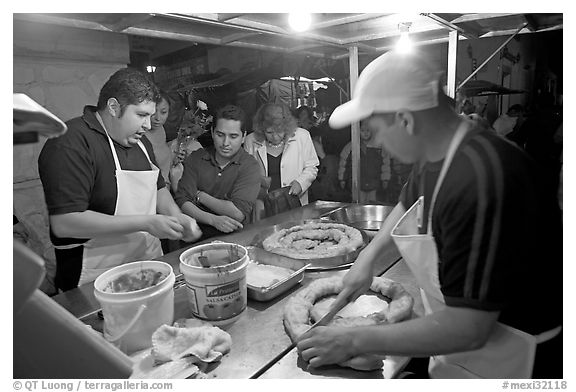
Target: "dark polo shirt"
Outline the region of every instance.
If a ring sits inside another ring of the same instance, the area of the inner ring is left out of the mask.
[[[440,260],[438,272],[441,290],[447,305],[491,311],[500,310],[500,322],[532,334],[540,333],[559,325],[562,320],[562,229],[560,212],[556,201],[543,192],[542,176],[534,162],[516,146],[493,132],[479,127],[469,132],[458,148],[438,194],[432,217],[432,228]],[[423,194],[425,199],[423,228],[427,227],[429,205],[443,161],[426,163],[422,168],[415,165],[399,199],[407,209]]]
[[[255,159],[242,148],[238,152],[232,159],[228,165],[221,169],[215,159],[215,147],[197,150],[191,153],[184,162],[184,170],[183,175],[178,185],[178,190],[174,199],[180,208],[187,201],[195,204],[195,197],[198,190],[202,191],[216,198],[231,201],[246,217],[250,215],[259,191],[261,178],[259,165]],[[208,208],[202,205],[197,206],[203,210],[212,213]]]
[[[64,135],[47,141],[43,147],[38,162],[39,173],[43,188],[49,216],[90,210],[104,214],[113,215],[116,207],[117,190],[114,160],[107,136],[95,114],[96,110],[95,106],[85,106],[83,115],[66,122],[68,130]],[[82,264],[83,246],[70,249],[55,249],[57,265],[56,283],[59,288],[66,290],[77,286]],[[146,156],[138,146],[126,147],[114,141],[113,142],[122,170],[150,170],[151,166]],[[52,244],[59,246],[86,242],[89,239],[55,237],[50,231]],[[141,140],[152,161],[156,165],[153,149],[147,138]],[[162,176],[158,176],[157,189],[162,189],[165,185]]]

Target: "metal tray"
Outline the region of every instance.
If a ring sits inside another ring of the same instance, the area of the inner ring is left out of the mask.
[[[286,268],[293,271],[288,277],[267,287],[257,287],[247,284],[247,294],[249,298],[259,301],[268,301],[278,296],[297,284],[302,281],[306,268],[310,266],[303,260],[298,260],[272,253],[260,248],[248,245],[247,249],[250,260],[262,264],[271,265]]]
[[[360,252],[370,241],[369,235],[364,231],[360,229],[363,240],[363,245],[351,252],[336,256],[321,258],[313,258],[302,260],[310,264],[309,265],[308,270],[322,270],[339,269],[349,267],[355,260]],[[263,249],[262,242],[269,236],[275,232],[295,226],[313,222],[324,223],[332,222],[335,223],[341,223],[325,219],[310,219],[312,220],[307,220],[291,222],[286,222],[264,229],[258,234],[255,236],[250,245]],[[287,259],[294,260],[298,260],[287,257]]]
[[[390,205],[370,204],[351,204],[351,205],[339,208],[322,215],[320,219],[328,219],[342,223],[363,230],[377,231],[381,228],[383,223],[394,207]]]

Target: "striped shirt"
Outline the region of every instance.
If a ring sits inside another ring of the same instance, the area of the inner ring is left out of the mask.
[[[501,312],[499,321],[530,333],[537,333],[560,324],[562,315],[562,255],[561,220],[553,200],[546,201],[539,182],[538,169],[530,158],[513,144],[484,129],[476,128],[467,135],[459,147],[438,194],[432,218],[432,228],[439,255],[439,280],[447,306],[464,307]],[[400,196],[400,200],[407,209],[415,203],[419,196],[424,195],[426,221],[434,187],[444,161],[423,164],[414,168]]]

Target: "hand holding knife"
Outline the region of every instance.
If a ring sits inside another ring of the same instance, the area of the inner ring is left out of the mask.
[[[316,327],[321,326],[325,326],[333,319],[336,314],[346,306],[349,302],[350,297],[346,296],[341,296],[339,295],[334,302],[331,307],[329,311],[311,326],[306,332],[301,335],[289,346],[269,361],[260,369],[249,378],[253,379],[257,378],[269,369],[273,365],[277,362],[289,352],[296,347],[298,343],[301,339],[301,337]]]

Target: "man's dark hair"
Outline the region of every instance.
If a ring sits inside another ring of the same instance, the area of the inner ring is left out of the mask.
[[[119,102],[121,109],[120,115],[124,114],[125,108],[129,105],[136,105],[146,101],[159,102],[160,98],[159,91],[155,84],[148,78],[148,76],[137,70],[132,68],[124,68],[113,74],[104,85],[100,92],[97,106],[97,110],[101,110],[105,108],[109,99],[114,98]]]
[[[243,128],[244,123],[245,119],[245,113],[240,107],[233,105],[227,105],[217,110],[215,119],[215,123],[218,119],[224,119],[231,120],[240,121],[241,125],[240,126],[243,133],[246,132]]]

